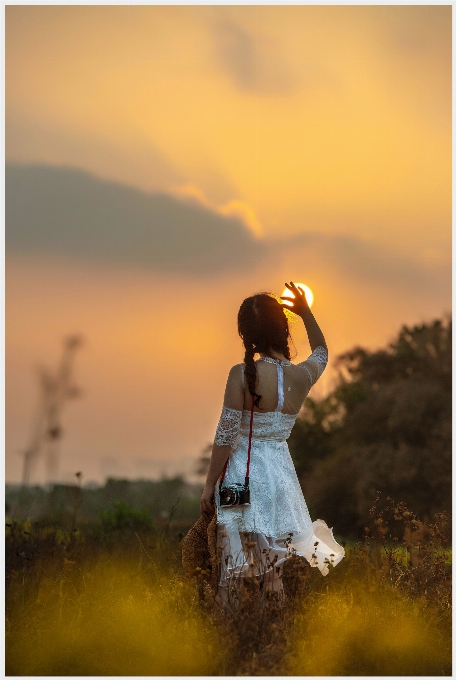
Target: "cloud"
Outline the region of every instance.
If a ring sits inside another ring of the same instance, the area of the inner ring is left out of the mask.
[[[259,237],[263,236],[263,230],[260,222],[254,210],[246,201],[238,200],[231,200],[221,205],[217,205],[210,202],[202,190],[190,183],[191,184],[182,185],[175,190],[171,190],[169,193],[178,197],[182,197],[191,201],[196,201],[196,203],[224,216],[230,217],[231,216],[239,218],[244,225],[250,229],[252,233]]]
[[[297,84],[294,77],[274,43],[262,36],[251,33],[240,25],[230,21],[225,21],[217,24],[215,28],[215,34],[216,52],[219,62],[237,86],[243,90],[263,94],[287,94],[293,91]]]
[[[233,210],[223,214],[208,207],[197,201],[189,201],[164,193],[149,193],[114,182],[101,180],[84,171],[67,167],[6,165],[6,248],[10,252],[53,254],[65,254],[85,258],[141,264],[155,269],[198,275],[245,269],[253,266],[256,260],[262,259],[264,246]]]
[[[323,267],[339,275],[340,280],[356,280],[361,283],[396,291],[421,291],[423,295],[429,288],[439,289],[444,296],[450,289],[451,273],[451,260],[440,255],[419,259],[386,247],[380,243],[370,240],[365,240],[345,234],[326,234],[315,232],[306,232],[281,240],[277,240],[275,248],[292,257],[298,257],[306,268]],[[271,242],[270,248],[275,249]]]
[[[354,280],[364,284],[399,290],[425,290],[430,287],[446,292],[451,276],[450,262],[436,256],[420,260],[401,254],[378,243],[343,234],[332,234],[310,231],[289,237],[273,239],[261,236],[261,226],[251,208],[241,201],[232,201],[220,206],[213,206],[195,186],[184,187],[175,194],[149,193],[111,181],[102,180],[86,172],[74,168],[38,165],[6,165],[6,253],[45,255],[67,255],[85,260],[132,263],[155,271],[213,277],[232,272],[247,272],[262,264],[275,270],[284,263],[289,270],[324,271],[338,273],[341,280]]]
[[[445,58],[451,64],[451,33],[452,27],[451,12],[451,5],[417,5],[379,6],[374,9],[376,25],[380,33],[384,33],[385,38],[398,53],[416,57],[422,55]]]

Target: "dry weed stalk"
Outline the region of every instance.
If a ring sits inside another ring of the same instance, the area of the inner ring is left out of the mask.
[[[435,514],[433,522],[428,524],[422,521],[401,502],[397,503],[390,497],[382,504],[380,491],[377,496],[370,511],[374,530],[366,526],[364,544],[357,543],[357,556],[369,572],[380,572],[382,579],[411,596],[423,598],[443,613],[451,611],[451,517],[446,512]]]

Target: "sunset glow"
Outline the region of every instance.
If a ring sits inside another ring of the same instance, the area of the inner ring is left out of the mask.
[[[298,283],[294,282],[298,289],[303,289],[309,307],[312,307],[314,300],[314,294],[310,287],[302,283]],[[282,292],[281,297],[286,296],[294,298],[296,296],[288,288],[284,288]],[[282,301],[287,305],[290,304],[286,301]]]
[[[82,470],[86,480],[152,474],[159,459],[170,474],[195,459],[214,435],[229,369],[245,356],[235,321],[242,300],[258,291],[278,291],[295,276],[306,278],[306,297],[319,323],[333,358],[355,346],[381,347],[406,323],[421,323],[451,310],[451,5],[16,5],[5,6],[6,306],[6,477],[18,483],[40,390],[36,366],[58,366],[62,336],[79,332],[87,339],[74,365],[82,397],[71,402],[63,416],[59,481],[74,479],[75,470]],[[300,318],[290,313],[297,354],[304,359],[309,355],[309,339]],[[336,372],[332,360],[314,389],[324,392]],[[40,458],[32,481],[45,482]]]

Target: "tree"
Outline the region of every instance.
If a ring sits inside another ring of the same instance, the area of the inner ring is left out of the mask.
[[[347,534],[359,532],[365,524],[369,508],[378,490],[406,503],[425,520],[443,510],[451,510],[451,318],[411,327],[403,326],[396,340],[385,349],[373,352],[358,347],[337,357],[339,381],[332,393],[318,403],[309,398],[290,438],[290,450],[312,514],[318,513],[340,532]]]

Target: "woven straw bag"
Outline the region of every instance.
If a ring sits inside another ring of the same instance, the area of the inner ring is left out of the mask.
[[[212,596],[215,597],[217,590],[218,575],[217,552],[217,534],[216,513],[209,522],[203,514],[191,528],[183,540],[182,547],[182,562],[185,572],[190,578],[198,575],[199,570],[209,573],[203,573],[203,579],[208,585]]]

